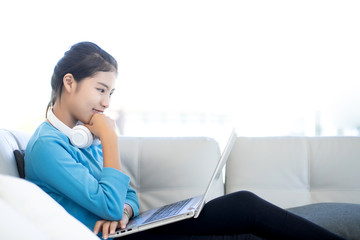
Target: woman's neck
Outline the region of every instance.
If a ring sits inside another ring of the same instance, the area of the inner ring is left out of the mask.
[[[60,104],[59,105],[57,101],[54,105],[53,109],[52,107],[53,112],[57,118],[69,127],[72,128],[75,126],[78,121],[72,116],[67,108],[63,107],[64,106]]]

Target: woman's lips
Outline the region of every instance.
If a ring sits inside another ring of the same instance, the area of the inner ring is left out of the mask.
[[[103,114],[104,111],[95,109],[92,109],[92,110],[94,113]]]

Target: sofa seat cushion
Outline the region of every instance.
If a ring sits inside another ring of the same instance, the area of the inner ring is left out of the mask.
[[[342,203],[318,203],[287,209],[293,213],[309,220],[349,240],[354,239],[360,239],[360,204]]]

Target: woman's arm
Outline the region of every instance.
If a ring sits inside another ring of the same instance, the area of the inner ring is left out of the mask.
[[[63,195],[85,208],[94,214],[104,219],[115,220],[119,220],[123,215],[123,209],[129,189],[130,178],[118,170],[113,168],[107,167],[103,168],[100,178],[96,177],[89,173],[89,169],[82,164],[76,151],[74,153],[66,142],[59,139],[51,139],[47,137],[38,139],[30,151],[28,155],[32,163],[29,169],[37,179],[36,181],[40,181],[46,183],[46,187],[52,192],[57,195]]]
[[[89,123],[90,124],[84,125],[89,128],[92,133],[100,138],[102,146],[103,156],[103,167],[110,167],[122,171],[120,157],[118,146],[118,139],[117,135],[115,131],[115,122],[104,114],[94,114]]]
[[[105,167],[109,167],[122,171],[120,157],[118,147],[118,138],[115,132],[107,132],[98,137],[100,137],[103,153],[103,157],[104,161],[103,166]]]
[[[115,131],[115,125],[114,121],[107,117],[103,114],[94,114],[90,121],[89,125],[85,125],[96,135],[99,136],[102,143],[103,159],[104,163],[103,164],[104,168],[108,167],[120,170],[121,172],[121,163],[119,150],[118,143],[118,137]],[[126,202],[128,205],[130,213],[131,211],[131,216],[135,215],[136,216],[139,212],[139,208],[138,199],[136,195],[135,191],[129,188],[126,197]]]

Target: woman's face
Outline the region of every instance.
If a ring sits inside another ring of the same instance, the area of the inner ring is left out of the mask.
[[[94,113],[103,113],[105,109],[109,107],[110,103],[111,96],[114,91],[114,89],[116,78],[116,72],[97,72],[94,76],[84,79],[78,83],[76,83],[76,89],[71,96],[69,107],[71,113],[75,121],[78,120],[84,123],[89,123],[90,120]]]

